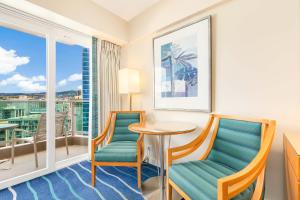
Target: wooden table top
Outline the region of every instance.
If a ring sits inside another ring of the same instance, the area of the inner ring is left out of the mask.
[[[186,122],[163,122],[147,123],[147,122],[142,126],[137,123],[129,125],[129,130],[136,133],[141,133],[151,135],[174,135],[188,133],[195,131],[197,128],[197,126],[195,124]]]

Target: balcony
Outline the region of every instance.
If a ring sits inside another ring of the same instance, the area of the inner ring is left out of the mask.
[[[46,115],[46,104],[45,100],[18,100],[0,100],[0,125],[3,128],[0,132],[0,173],[1,181],[20,175],[35,171],[46,167],[46,117],[41,117]],[[89,103],[82,100],[58,100],[56,104],[56,161],[64,160],[73,157],[84,154],[88,152],[88,112],[87,108]],[[34,143],[26,141],[27,137],[29,140],[32,136],[27,133],[32,133],[36,135],[45,135],[36,141],[38,166],[35,165],[35,160]],[[15,130],[15,138],[17,138],[14,147],[14,165],[11,161],[12,153],[12,145],[11,141],[13,136],[13,130]],[[14,124],[18,127],[16,129],[4,128]],[[67,154],[66,145],[67,143],[69,155]],[[57,117],[60,116],[65,115],[63,119]],[[7,161],[1,164],[1,160],[5,160]],[[24,138],[26,140],[20,140]]]

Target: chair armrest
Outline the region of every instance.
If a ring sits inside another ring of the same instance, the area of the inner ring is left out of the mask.
[[[100,144],[105,138],[107,134],[110,127],[111,118],[112,116],[112,114],[111,111],[106,122],[105,128],[104,129],[100,135],[95,138],[92,139],[92,145],[94,145],[95,146]]]
[[[106,124],[104,129],[100,135],[93,139],[92,138],[91,145],[91,156],[93,162],[94,160],[94,155],[96,147],[101,144],[106,137],[109,129],[110,127],[111,120],[112,114],[112,113],[111,111],[106,122]]]
[[[92,138],[91,145],[91,160],[94,161],[94,157],[95,151],[97,147],[97,146],[101,144],[105,138],[107,134],[108,128],[107,130],[105,129],[99,136],[93,139]]]
[[[137,141],[137,147],[138,147],[143,143],[144,139],[144,134],[140,133],[139,136],[138,140]]]
[[[245,168],[238,172],[229,176],[222,178],[218,180],[218,200],[226,200],[230,199],[234,197],[243,191],[251,185],[255,180],[259,180],[257,187],[261,187],[262,178],[264,178],[264,172],[269,152],[270,152],[274,136],[275,128],[275,121],[270,121],[270,122],[265,138],[263,142],[260,150],[256,156]],[[259,196],[258,194],[255,195]],[[260,188],[257,189],[260,190]]]
[[[101,144],[105,138],[107,134],[107,131],[103,131],[100,135],[93,139],[92,140],[92,145],[93,145],[97,146]]]
[[[143,158],[143,150],[144,138],[144,134],[142,133],[141,132],[137,141],[137,162],[140,163],[141,163],[141,162]]]
[[[196,150],[197,150],[200,145],[204,142],[207,137],[211,127],[213,123],[214,117],[213,115],[210,115],[209,119],[205,127],[202,131],[200,135],[194,140],[189,143],[178,147],[170,148],[168,150],[168,159],[170,159],[170,163],[174,160],[184,157],[190,154]]]
[[[138,140],[137,141],[137,150],[141,149],[142,145],[144,141],[144,134],[140,133],[139,136]]]

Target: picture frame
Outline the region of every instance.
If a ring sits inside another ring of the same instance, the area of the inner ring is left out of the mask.
[[[153,39],[153,52],[154,74],[154,109],[171,110],[200,111],[203,112],[212,112],[211,71],[211,16],[204,17],[205,18],[154,38]]]

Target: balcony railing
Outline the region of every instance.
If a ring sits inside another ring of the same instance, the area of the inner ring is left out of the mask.
[[[17,99],[15,100],[0,100],[0,123],[9,123],[18,124],[20,129],[28,130],[33,132],[37,130],[37,127],[42,113],[46,113],[46,100],[23,100]],[[65,121],[66,130],[71,133],[72,136],[87,136],[88,124],[88,114],[86,114],[88,106],[88,101],[80,100],[56,100],[56,112],[63,112],[67,113],[66,122]],[[6,132],[1,130],[0,135],[0,146],[2,146],[5,141],[9,139]]]

